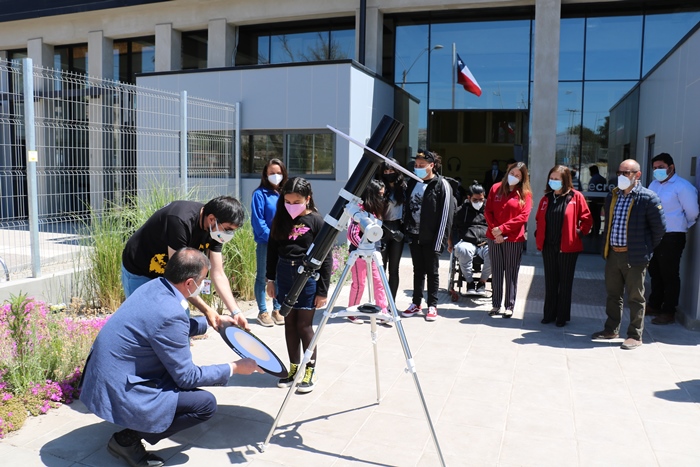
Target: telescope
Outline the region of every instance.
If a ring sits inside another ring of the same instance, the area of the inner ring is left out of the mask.
[[[384,156],[392,149],[404,125],[385,114],[365,146],[364,153],[358,164],[346,183],[332,209],[324,219],[324,225],[309,249],[298,270],[299,274],[281,305],[280,312],[282,316],[287,316],[294,306],[300,293],[308,279],[316,275],[318,270],[336,242],[337,235],[346,227],[350,215],[346,208],[348,204],[356,204],[380,165],[387,161],[404,173],[409,173],[402,167],[396,165]],[[335,132],[349,139],[337,130],[330,128]]]

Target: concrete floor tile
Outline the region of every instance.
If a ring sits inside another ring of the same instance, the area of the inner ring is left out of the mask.
[[[423,453],[423,447],[427,441],[426,439],[420,439],[416,438],[412,444],[397,443],[393,445],[379,444],[374,442],[370,439],[352,439],[333,466],[355,466],[359,465],[380,466],[412,466],[417,464]]]
[[[616,440],[620,445],[631,446],[638,446],[641,444],[648,444],[645,428],[641,420],[638,415],[621,418],[608,416],[598,413],[590,413],[577,411],[575,415],[576,437],[578,440],[597,441],[603,441]]]
[[[504,438],[498,465],[507,465],[527,467],[544,467],[548,466],[557,467],[565,466],[570,467],[578,466],[578,454],[575,439],[554,439],[506,431]]]
[[[520,407],[511,405],[508,411],[506,425],[506,433],[534,434],[553,440],[562,439],[574,441],[574,418],[571,410],[559,410],[544,406],[535,407],[531,406]]]
[[[588,392],[572,392],[572,400],[575,414],[578,418],[579,414],[594,415],[602,419],[608,418],[615,419],[630,419],[638,416],[638,409],[632,398],[627,394],[607,394],[603,398],[600,393]]]
[[[647,431],[651,445],[655,450],[671,452],[694,457],[700,460],[700,443],[697,442],[700,437],[700,426],[697,424],[689,425],[672,422],[649,420],[644,420],[644,426]]]
[[[697,467],[698,463],[698,455],[689,455],[673,451],[659,450],[658,449],[654,451],[658,462],[657,466],[664,467]]]
[[[436,430],[441,450],[448,466],[473,465],[497,465],[503,435],[503,431],[458,424],[441,424]],[[424,456],[434,458],[437,462],[437,451],[432,441],[427,443]]]
[[[633,452],[634,463],[635,467],[654,467],[658,465],[654,452],[646,442],[641,442],[633,448],[620,445],[614,438],[608,441],[596,440],[598,441],[578,440],[579,461],[581,466],[590,467],[604,467],[630,465],[630,457]]]
[[[384,398],[375,408],[375,413],[383,413],[419,419],[426,421],[423,403],[415,387],[412,391],[404,389],[391,391],[384,394]],[[428,396],[424,396],[433,424],[437,420],[444,409],[447,399],[446,395],[437,396],[433,395]]]
[[[569,382],[543,382],[521,382],[513,387],[510,401],[511,407],[526,408],[547,408],[570,412],[573,410],[573,403]]]
[[[477,400],[469,399],[460,394],[451,394],[446,403],[446,408],[439,417],[438,424],[458,424],[490,428],[500,430],[504,429],[508,410],[506,405],[489,403]]]
[[[470,399],[486,401],[495,404],[507,405],[511,398],[511,394],[513,390],[513,385],[511,382],[480,378],[473,378],[460,376],[456,381],[452,389],[452,393],[459,394]]]

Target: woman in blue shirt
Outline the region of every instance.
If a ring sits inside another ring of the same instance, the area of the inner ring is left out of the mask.
[[[272,159],[263,167],[260,186],[253,192],[251,206],[251,219],[256,245],[256,279],[254,288],[255,296],[259,310],[257,320],[262,326],[270,327],[275,324],[284,325],[284,319],[279,312],[280,306],[277,300],[273,297],[273,310],[271,315],[267,312],[266,297],[266,273],[267,251],[271,225],[276,212],[280,189],[288,179],[287,169],[282,161],[278,159]]]

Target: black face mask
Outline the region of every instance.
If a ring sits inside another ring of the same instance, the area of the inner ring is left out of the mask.
[[[383,174],[382,178],[383,178],[385,182],[389,183],[393,183],[397,181],[398,175],[397,173],[390,173],[386,174]]]

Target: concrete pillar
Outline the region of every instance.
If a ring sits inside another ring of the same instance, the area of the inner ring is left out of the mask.
[[[104,31],[92,31],[88,33],[88,75],[108,79],[114,79],[114,61],[113,40],[104,36]]]
[[[43,38],[36,38],[27,40],[27,56],[33,60],[33,65],[46,68],[54,68],[54,49],[53,45],[46,44],[43,42]]]
[[[381,75],[382,71],[383,35],[383,14],[378,8],[368,7],[366,19],[366,35],[365,42],[366,46],[365,57],[365,65],[372,70]],[[355,43],[359,43],[359,38],[357,38]],[[355,29],[359,32],[359,27]],[[359,15],[359,10],[357,14]]]
[[[4,50],[0,50],[0,60],[8,60],[8,52]]]
[[[556,160],[556,123],[558,101],[557,96],[558,82],[561,0],[536,0],[534,59],[534,86],[531,111],[532,126],[528,166],[533,194],[533,211],[528,222],[528,231],[527,250],[531,254],[537,251],[534,234],[536,228],[535,211],[545,185],[548,171],[554,164]]]
[[[235,47],[235,27],[227,23],[226,19],[215,19],[208,22],[207,68],[228,67],[234,65],[234,59],[233,55]]]
[[[181,37],[181,33],[173,28],[171,23],[165,24],[157,24],[155,28],[156,43],[155,58],[155,71],[167,71],[180,70],[182,65],[181,54],[182,56]]]
[[[111,107],[114,91],[112,86],[106,86],[102,79],[111,80],[114,76],[114,63],[113,40],[105,37],[103,31],[90,31],[88,35],[88,76],[101,79],[91,80],[94,92],[90,94],[88,101],[89,130],[89,198],[91,208],[97,212],[103,211],[105,199],[111,200],[114,188],[114,177],[111,170],[106,169],[114,166],[113,153],[114,142],[106,128],[113,123],[113,114]]]

